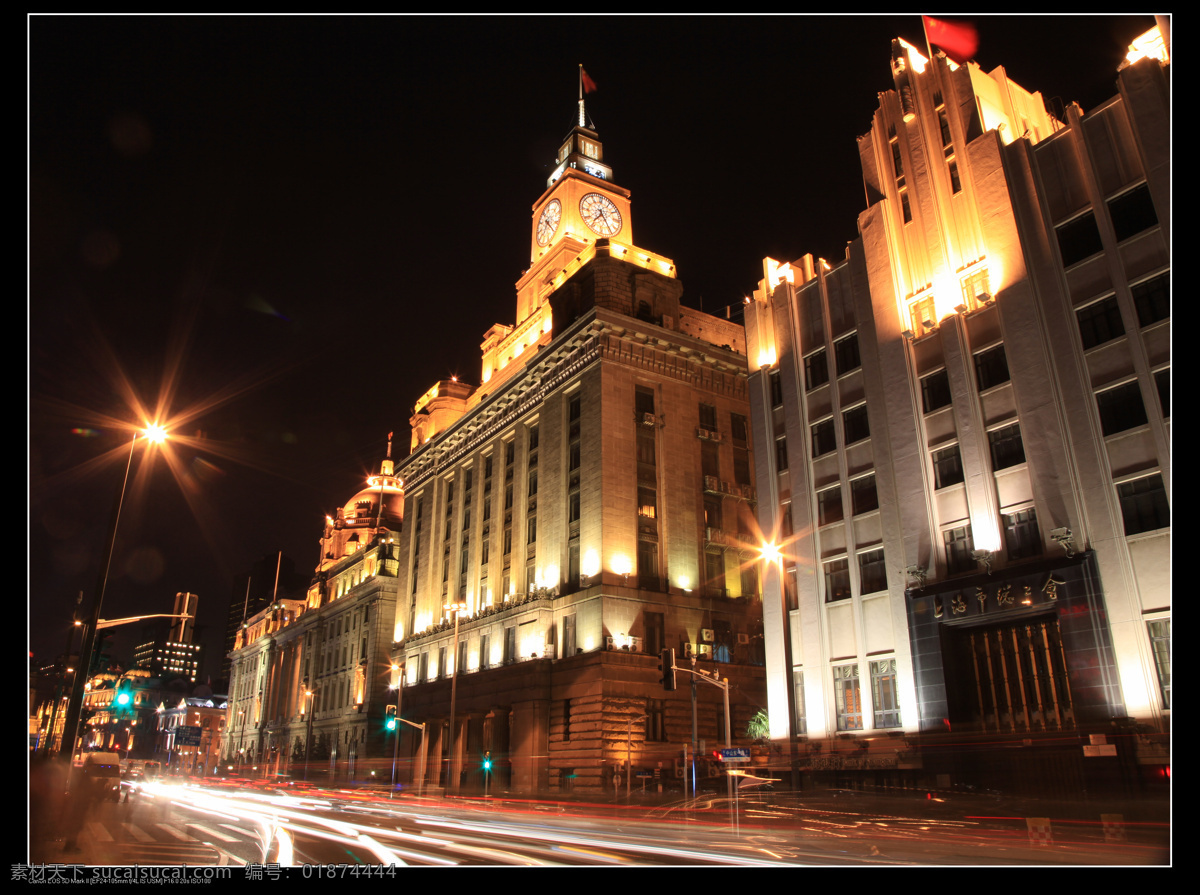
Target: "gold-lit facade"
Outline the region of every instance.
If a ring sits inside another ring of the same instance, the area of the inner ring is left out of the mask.
[[[1113,747],[1101,756],[1149,775],[1162,770],[1170,712],[1170,285],[1169,64],[1150,56],[1121,69],[1114,98],[1087,112],[1072,103],[1060,120],[1006,74],[923,54],[899,39],[892,47],[893,89],[882,93],[869,131],[858,139],[868,203],[843,260],[764,261],[764,276],[746,313],[748,354],[759,361],[751,383],[761,523],[782,548],[765,573],[764,608],[772,738],[787,745],[792,771],[851,773],[889,782],[973,780],[1007,790],[1064,786],[1117,771],[1084,759],[1080,743]],[[1006,736],[1045,759],[1032,762],[985,749]]]
[[[515,323],[494,325],[484,337],[479,387],[444,380],[429,390],[413,409],[413,454],[397,466],[405,484],[405,523],[400,542],[396,659],[403,668],[400,717],[428,725],[424,735],[405,728],[400,751],[405,784],[424,769],[426,785],[534,792],[602,792],[620,780],[627,758],[652,786],[676,786],[691,737],[690,684],[681,671],[679,693],[660,684],[659,652],[674,647],[679,667],[709,669],[732,682],[731,740],[744,746],[747,723],[762,704],[761,609],[756,544],[744,333],[740,325],[685,307],[673,261],[634,244],[630,191],[615,184],[598,136],[582,117],[561,145],[545,191],[531,207],[530,267],[517,282]],[[711,747],[725,744],[721,690],[700,685],[699,740]],[[493,778],[483,779],[483,754],[493,756]]]

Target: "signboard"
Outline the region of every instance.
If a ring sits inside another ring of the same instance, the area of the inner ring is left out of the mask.
[[[1090,757],[1117,756],[1116,744],[1108,744],[1106,745],[1083,745],[1084,757]]]
[[[180,726],[174,729],[175,740],[174,741],[176,746],[200,746],[202,730],[199,726]]]
[[[723,762],[742,762],[749,761],[750,757],[749,750],[744,748],[729,748],[720,750]]]

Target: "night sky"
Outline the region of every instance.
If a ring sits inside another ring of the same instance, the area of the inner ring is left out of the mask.
[[[169,610],[175,591],[198,592],[208,671],[215,677],[233,578],[258,558],[282,549],[305,572],[315,567],[323,518],[355,494],[383,457],[388,431],[396,432],[397,458],[407,454],[411,405],[435,380],[453,375],[477,383],[481,336],[494,322],[513,323],[516,281],[528,265],[530,212],[575,115],[579,62],[599,86],[586,103],[618,185],[632,190],[635,242],[675,260],[688,304],[714,313],[754,290],[766,255],[789,261],[808,253],[840,261],[865,202],[855,138],[868,130],[879,92],[890,89],[889,41],[898,35],[924,48],[920,16],[783,18],[35,17],[29,19],[28,599],[30,651],[44,661],[61,652],[77,592],[90,599],[138,411],[175,422],[168,449],[136,453],[102,615],[107,619]],[[1130,41],[1155,23],[1150,17],[980,17],[977,60],[986,72],[1000,64],[1024,88],[1090,109],[1115,93],[1115,71]],[[117,651],[137,637],[129,625]]]

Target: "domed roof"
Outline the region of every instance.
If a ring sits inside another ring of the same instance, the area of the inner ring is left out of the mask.
[[[378,518],[378,524],[396,524],[403,518],[404,489],[402,480],[394,474],[393,462],[390,458],[391,450],[391,433],[389,433],[388,458],[382,461],[380,472],[367,478],[367,487],[357,493],[344,505],[342,516],[347,523],[374,525]]]

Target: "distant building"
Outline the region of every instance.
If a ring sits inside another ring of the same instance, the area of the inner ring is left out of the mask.
[[[782,549],[765,574],[765,616],[771,738],[788,745],[794,770],[876,783],[970,781],[1001,789],[1049,792],[1161,772],[1170,717],[1170,66],[1150,57],[1122,68],[1114,98],[1087,112],[1072,103],[1061,122],[1000,68],[988,73],[895,41],[892,50],[894,89],[882,93],[868,133],[858,139],[868,203],[845,258],[833,264],[808,256],[788,264],[766,259],[763,279],[746,314],[760,522]]]
[[[156,734],[155,760],[162,762],[166,774],[210,775],[218,772],[224,731],[227,719],[227,696],[212,693],[205,685],[199,685],[188,695],[165,701],[158,706],[155,714]]]
[[[247,572],[235,577],[227,616],[220,674],[221,680],[228,682],[230,673],[229,654],[233,648],[236,637],[244,622],[280,597],[293,597],[305,590],[309,581],[307,573],[297,573],[293,560],[281,552],[264,555]]]
[[[133,667],[146,669],[156,676],[168,679],[181,677],[194,685],[198,677],[201,658],[201,645],[193,642],[194,621],[199,599],[197,595],[185,592],[176,593],[173,612],[176,616],[188,614],[190,618],[159,619],[143,628],[145,638],[135,647]]]
[[[380,473],[369,477],[364,488],[326,520],[321,539],[321,559],[309,588],[294,598],[279,597],[246,619],[239,629],[230,656],[231,674],[222,752],[224,762],[244,773],[301,774],[314,778],[355,781],[368,776],[367,758],[380,766],[387,752],[383,724],[385,705],[394,700],[390,692],[397,580],[396,539],[403,516],[402,487],[394,472],[390,456],[382,462]]]

